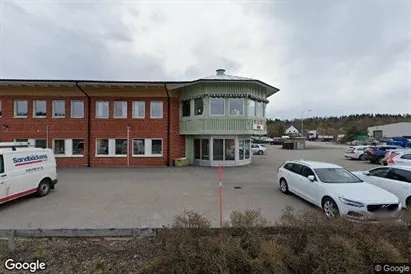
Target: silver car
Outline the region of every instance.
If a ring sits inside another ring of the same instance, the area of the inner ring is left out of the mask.
[[[261,144],[252,144],[251,146],[251,150],[252,154],[258,154],[260,155],[267,154],[267,147],[265,145]]]

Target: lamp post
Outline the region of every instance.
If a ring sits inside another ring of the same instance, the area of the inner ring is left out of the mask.
[[[303,110],[301,114],[301,135],[304,136],[304,126],[303,122],[304,118],[304,114],[306,111],[311,112],[312,110],[310,109],[308,110]]]

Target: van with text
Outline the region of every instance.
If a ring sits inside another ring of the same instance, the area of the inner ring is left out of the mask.
[[[0,204],[25,196],[33,194],[40,197],[45,196],[49,193],[51,189],[54,189],[57,181],[56,161],[52,149],[35,148],[19,143],[0,143]]]

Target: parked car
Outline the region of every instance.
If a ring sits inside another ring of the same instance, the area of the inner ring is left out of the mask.
[[[390,165],[411,166],[411,150],[393,150],[395,151],[391,151],[387,152],[385,157],[383,160],[382,164],[386,166],[386,165]]]
[[[262,155],[267,153],[267,147],[265,145],[259,144],[252,144],[251,146],[251,150],[253,154],[257,154]]]
[[[283,139],[280,137],[274,137],[270,143],[270,145],[282,145],[284,143],[284,139]]]
[[[369,148],[369,146],[350,146],[346,151],[345,149],[344,157],[350,159],[355,159],[364,160],[365,158],[365,149]]]
[[[399,199],[393,194],[379,187],[365,182],[343,167],[329,163],[299,160],[301,161],[287,161],[277,170],[277,180],[281,190],[284,194],[291,192],[321,208],[326,216],[330,218],[341,216],[357,220],[374,220],[376,221],[384,219],[398,220],[401,215],[401,205]]]
[[[388,167],[379,167],[371,169],[367,171],[361,171],[353,172],[356,176],[372,184],[388,191],[396,195],[403,206],[403,207],[408,208],[411,206],[411,166],[390,166]]]
[[[367,151],[368,156],[370,163],[377,163],[382,164],[382,160],[384,159],[386,151],[393,150],[401,149],[401,147],[395,146],[378,146],[374,148]]]

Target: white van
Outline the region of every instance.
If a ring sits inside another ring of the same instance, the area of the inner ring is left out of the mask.
[[[27,147],[14,143],[0,143],[0,204],[25,196],[32,194],[35,194],[40,197],[47,195],[52,188],[53,190],[57,181],[56,163],[53,151],[50,149],[35,148]]]

